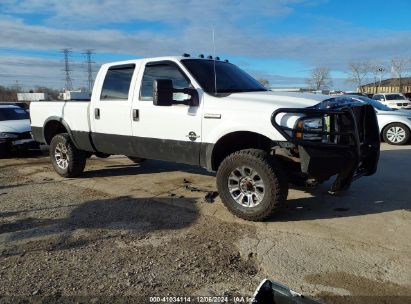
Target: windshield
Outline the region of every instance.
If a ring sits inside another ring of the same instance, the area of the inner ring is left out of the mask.
[[[405,97],[403,95],[397,94],[392,94],[384,96],[386,97],[386,100],[405,100]]]
[[[354,98],[372,105],[375,109],[383,111],[394,111],[394,109],[390,108],[387,106],[383,104],[377,100],[372,99],[364,96],[356,96],[352,98]]]
[[[23,109],[17,108],[0,108],[0,121],[17,120],[22,120],[29,119],[29,115],[28,112]]]
[[[256,80],[238,67],[230,63],[218,61],[198,59],[185,59],[181,61],[184,65],[198,82],[205,92],[210,94],[221,93],[249,92],[256,91],[266,91],[267,89]],[[216,80],[217,92],[215,92],[215,78]],[[214,75],[214,62],[215,64],[216,77]]]

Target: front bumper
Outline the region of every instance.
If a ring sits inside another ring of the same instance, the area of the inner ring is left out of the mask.
[[[338,175],[330,190],[332,192],[342,191],[348,189],[352,182],[359,177],[373,175],[376,171],[379,158],[380,148],[379,128],[375,111],[371,105],[356,105],[345,105],[337,108],[329,109],[317,109],[313,108],[297,109],[284,108],[276,110],[272,116],[272,124],[288,141],[296,145],[299,151],[301,164],[301,171],[310,177],[315,179],[320,182],[324,181],[334,175]],[[322,117],[327,116],[330,122],[330,126],[324,131],[303,130],[281,126],[276,122],[276,117],[281,113],[291,113],[303,115],[310,117]],[[324,136],[328,139],[318,142],[301,139],[303,136],[297,137],[296,133],[309,134],[315,134]]]
[[[389,104],[388,106],[391,108],[396,109],[407,109],[407,110],[411,109],[411,104],[407,104],[407,105],[399,103],[398,104],[392,105]]]
[[[34,149],[39,147],[38,143],[32,138],[30,132],[25,132],[23,133],[13,133],[15,136],[15,138],[10,138],[0,139],[0,144],[2,147],[6,147],[9,149],[21,150],[26,149]]]

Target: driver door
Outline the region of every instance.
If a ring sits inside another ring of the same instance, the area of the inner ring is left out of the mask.
[[[156,62],[146,62],[139,75],[140,90],[135,92],[135,96],[132,106],[133,110],[132,133],[137,144],[134,147],[136,151],[136,156],[147,158],[173,161],[183,163],[198,165],[200,152],[201,138],[201,120],[200,107],[177,103],[186,97],[181,93],[173,94],[174,103],[170,106],[155,106],[153,103],[153,80],[158,79],[168,79],[172,80],[174,88],[181,89],[191,87],[191,83],[189,78],[175,62],[171,61],[158,61]]]

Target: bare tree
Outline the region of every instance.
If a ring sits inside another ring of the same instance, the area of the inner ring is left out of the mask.
[[[356,84],[360,91],[361,92],[363,92],[363,87],[362,89],[363,81],[367,76],[369,74],[370,68],[370,64],[367,62],[352,62],[348,64],[348,73],[347,71],[348,77],[348,81]]]
[[[402,79],[405,75],[408,69],[409,60],[408,60],[404,58],[396,57],[397,58],[392,58],[391,63],[391,71],[398,79],[399,91],[402,92]]]
[[[311,70],[310,78],[306,79],[306,82],[308,86],[312,89],[319,90],[329,88],[332,86],[332,80],[330,74],[330,69],[325,67],[317,67]]]
[[[258,80],[263,86],[268,87],[269,85],[269,81],[266,79],[260,78],[262,79],[258,79]]]

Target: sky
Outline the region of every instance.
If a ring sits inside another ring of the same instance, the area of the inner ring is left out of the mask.
[[[393,57],[411,58],[411,1],[407,0],[247,0],[158,0],[154,1],[126,0],[0,0],[0,85],[13,86],[17,81],[24,91],[36,85],[58,88],[64,87],[63,58],[60,49],[71,48],[71,66],[74,87],[85,87],[87,78],[84,49],[93,49],[93,71],[97,71],[101,63],[136,58],[186,54],[213,54],[212,28],[214,28],[216,54],[233,62],[257,78],[268,79],[272,87],[303,87],[312,69],[316,67],[330,67],[335,89],[353,89],[354,85],[346,82],[347,63],[364,60],[387,62]]]

